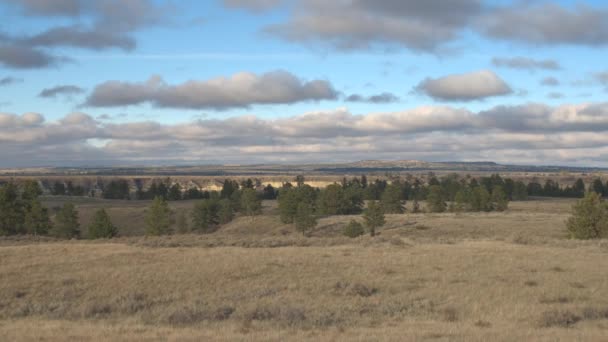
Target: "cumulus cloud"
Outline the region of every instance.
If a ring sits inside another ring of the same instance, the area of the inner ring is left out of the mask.
[[[425,94],[437,100],[450,101],[468,101],[477,100],[489,97],[511,94],[513,92],[509,85],[493,72],[488,70],[479,71],[462,74],[454,74],[434,79],[428,78],[420,83],[415,89],[416,92]]]
[[[400,100],[398,96],[388,92],[384,92],[376,95],[365,96],[358,94],[351,94],[344,99],[348,102],[366,102],[376,104],[392,103],[397,102]]]
[[[557,61],[548,59],[546,60],[537,60],[525,57],[518,57],[508,58],[494,57],[492,60],[492,64],[498,67],[505,67],[515,69],[534,70],[538,69],[551,70],[558,70],[562,68]]]
[[[135,83],[116,81],[110,81],[97,85],[86,101],[86,105],[96,107],[105,107],[134,105],[144,103],[150,103],[158,107],[194,109],[213,109],[244,108],[256,104],[286,104],[304,101],[317,101],[337,98],[337,93],[329,82],[324,80],[305,81],[286,71],[275,71],[259,75],[247,72],[236,73],[230,77],[221,77],[203,81],[189,81],[176,85],[169,85],[159,76],[153,76],[145,82]]]
[[[10,68],[23,69],[29,69],[42,68],[59,65],[70,61],[69,59],[64,57],[53,55],[41,50],[29,47],[10,44],[3,44],[0,41],[0,65]]]
[[[457,38],[459,33],[482,8],[481,0],[453,0],[448,2],[440,0],[429,0],[425,1],[409,0],[371,1],[373,0],[332,1],[311,0],[299,2],[287,22],[267,27],[266,32],[286,40],[296,42],[309,42],[326,44],[339,49],[365,49],[380,44],[394,45],[420,51],[436,51],[440,46]]]
[[[60,95],[66,95],[68,96],[80,94],[84,92],[83,88],[73,85],[60,85],[53,87],[44,89],[40,92],[38,96],[44,98],[54,98]]]
[[[46,122],[39,114],[0,114],[0,165],[5,166],[19,166],[37,164],[68,165],[166,163],[204,163],[211,162],[228,163],[297,162],[354,160],[371,158],[453,160],[491,160],[510,163],[576,163],[608,166],[608,143],[605,138],[608,128],[608,103],[602,103],[553,106],[532,103],[516,106],[500,106],[479,112],[447,106],[426,106],[396,112],[356,114],[345,108],[305,113],[301,115],[274,119],[264,119],[250,115],[220,119],[207,119],[171,124],[148,121],[117,123],[99,121],[84,113],[73,113],[59,120]]]
[[[554,44],[587,45],[595,46],[608,44],[608,24],[605,19],[608,14],[608,9],[591,7],[582,3],[572,7],[566,7],[556,3],[531,1],[529,2],[517,2],[508,6],[496,9],[479,18],[479,27],[482,32],[490,37],[532,44]]]
[[[152,0],[131,0],[127,1],[107,0],[92,1],[84,0],[60,0],[56,1],[36,0],[8,0],[7,4],[17,9],[24,22],[35,17],[50,18],[59,17],[65,24],[58,26],[51,26],[36,34],[28,35],[0,32],[0,63],[6,67],[25,69],[43,68],[62,64],[70,60],[58,55],[50,49],[60,47],[71,47],[96,50],[115,48],[126,50],[133,50],[137,43],[133,35],[135,31],[147,27],[167,22],[169,17],[174,11],[171,5],[160,4]]]

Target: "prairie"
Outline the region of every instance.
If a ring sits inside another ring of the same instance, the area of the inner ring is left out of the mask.
[[[90,241],[82,240],[58,241],[47,238],[4,238],[0,240],[0,335],[6,340],[80,341],[85,340],[129,341],[138,340],[178,341],[212,340],[275,341],[291,340],[438,341],[534,340],[539,341],[603,340],[608,333],[608,241],[575,241],[566,239],[564,222],[568,216],[573,200],[550,199],[511,203],[507,213],[418,214],[387,215],[387,223],[375,239],[368,236],[352,239],[341,236],[341,229],[353,216],[335,216],[321,219],[311,237],[305,237],[278,220],[274,202],[264,202],[264,215],[253,219],[241,217],[209,235],[175,235],[155,238],[138,236],[143,222],[145,202],[87,201],[78,204],[84,226],[95,208],[105,206],[125,236],[110,240]],[[186,210],[189,202],[179,202],[173,210]]]

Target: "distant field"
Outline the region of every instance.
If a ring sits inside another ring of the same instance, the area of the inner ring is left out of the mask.
[[[9,341],[27,340],[118,341],[146,340],[171,341],[226,340],[282,341],[286,340],[483,341],[535,340],[540,341],[604,340],[608,334],[608,241],[573,241],[565,238],[565,223],[574,200],[548,199],[512,203],[507,213],[427,214],[388,215],[386,225],[377,237],[345,238],[340,235],[341,227],[354,217],[339,216],[322,219],[311,237],[306,238],[278,220],[274,202],[264,202],[264,216],[255,219],[239,218],[211,235],[179,235],[156,238],[135,236],[143,230],[142,221],[147,203],[131,201],[121,202],[85,199],[78,204],[83,225],[87,223],[96,207],[105,206],[126,236],[109,241],[59,241],[12,238],[0,239],[0,336]],[[172,202],[176,210],[190,209],[192,202]],[[53,198],[46,205],[59,205],[62,201]]]

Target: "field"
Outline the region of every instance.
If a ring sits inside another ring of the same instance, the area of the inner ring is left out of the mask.
[[[157,238],[141,237],[147,202],[120,202],[89,199],[77,204],[85,227],[97,207],[105,206],[124,236],[112,240],[92,241],[55,241],[48,238],[5,238],[0,241],[0,334],[5,340],[186,341],[210,340],[277,341],[291,340],[432,341],[496,341],[529,340],[541,341],[604,340],[608,334],[608,241],[575,241],[565,238],[565,223],[574,200],[550,199],[513,202],[505,213],[419,214],[387,215],[387,223],[377,237],[345,238],[339,232],[352,218],[339,216],[321,219],[311,237],[305,237],[278,220],[275,202],[264,202],[264,215],[253,219],[241,217],[210,235],[176,235]],[[193,202],[176,202],[174,210],[187,210]],[[61,199],[45,199],[49,207],[61,205]]]

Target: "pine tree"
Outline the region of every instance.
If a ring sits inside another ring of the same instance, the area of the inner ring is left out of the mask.
[[[433,185],[429,187],[429,192],[426,201],[427,205],[427,209],[431,212],[445,212],[446,208],[446,204],[442,196],[441,187],[438,185]]]
[[[181,188],[179,184],[175,183],[169,188],[168,195],[168,200],[173,201],[177,201],[182,199],[182,195]]]
[[[528,193],[527,186],[521,181],[516,181],[514,185],[513,193],[511,198],[515,201],[524,201],[528,199]],[[584,194],[584,183],[582,193]]]
[[[491,210],[490,194],[488,192],[483,186],[477,186],[472,190],[471,197],[471,211],[487,211]]]
[[[341,210],[343,206],[344,194],[344,189],[340,185],[336,184],[330,184],[324,189],[320,192],[318,199],[318,209],[320,214],[325,215],[337,215]]]
[[[148,235],[156,236],[168,234],[170,233],[171,215],[171,211],[165,199],[161,196],[156,196],[153,201],[148,210],[146,221],[147,230],[146,231]]]
[[[502,187],[503,186],[496,185],[492,190],[491,198],[492,206],[491,204],[492,208],[493,209],[497,211],[504,211],[508,209],[508,199]]]
[[[51,235],[58,238],[70,239],[73,238],[78,238],[80,234],[80,228],[78,214],[77,210],[75,208],[74,204],[67,202],[69,203],[65,203],[59,212],[56,216],[56,223],[51,231]]]
[[[192,212],[192,230],[197,231],[203,233],[210,233],[214,231],[219,222],[218,209],[219,211],[219,201],[215,199],[205,199],[196,203]]]
[[[288,224],[293,223],[297,210],[298,202],[297,189],[290,187],[283,187],[280,191],[278,197],[278,203],[280,218],[282,222]]]
[[[376,201],[370,201],[367,208],[365,209],[363,217],[372,237],[376,235],[376,229],[383,226],[385,224],[385,220],[384,211],[380,203]]]
[[[23,233],[24,214],[23,209],[23,203],[19,198],[19,194],[17,186],[14,183],[10,182],[1,186],[0,187],[0,235],[10,235]]]
[[[110,238],[115,237],[118,233],[117,227],[113,225],[109,216],[103,208],[98,210],[95,214],[91,223],[88,228],[88,237],[91,239]]]
[[[261,199],[258,197],[257,192],[253,189],[249,188],[245,188],[242,192],[241,197],[241,209],[244,214],[253,218],[261,213],[262,205]]]
[[[456,193],[453,205],[453,211],[456,212],[462,212],[467,210],[467,201],[468,203],[467,193],[465,189],[461,189]]]
[[[402,190],[400,184],[392,184],[388,185],[381,196],[381,200],[382,206],[386,213],[397,214],[404,213],[404,204],[402,201]]]
[[[602,196],[592,191],[587,193],[585,197],[577,202],[573,207],[573,214],[567,221],[567,228],[572,238],[581,239],[603,238],[608,237],[608,204],[600,198]]]
[[[296,214],[295,219],[294,218],[296,229],[304,235],[310,230],[315,227],[317,223],[317,219],[314,213],[313,209],[310,204],[305,202],[298,203]]]
[[[219,201],[218,219],[220,224],[225,224],[231,222],[234,218],[234,211],[232,207],[232,202],[228,199],[223,199]]]
[[[48,211],[48,209],[42,206],[42,205],[38,199],[33,199],[30,203],[29,208],[26,213],[25,220],[25,228],[27,233],[33,235],[47,235],[52,226]]]

